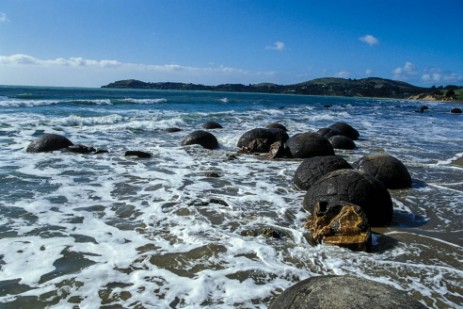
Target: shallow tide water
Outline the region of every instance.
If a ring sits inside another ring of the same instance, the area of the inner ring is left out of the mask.
[[[233,93],[52,88],[0,87],[0,260],[0,308],[266,308],[274,297],[293,284],[309,277],[327,274],[350,274],[385,283],[403,290],[430,308],[454,308],[463,306],[463,167],[458,162],[463,156],[463,116],[449,113],[454,104],[425,102],[429,109],[423,113],[415,112],[425,103],[413,101]],[[283,123],[292,135],[328,126],[337,121],[346,121],[360,132],[356,150],[335,152],[351,163],[366,154],[386,152],[400,159],[408,168],[413,180],[412,189],[390,191],[394,206],[393,225],[375,231],[372,252],[353,252],[347,249],[323,245],[312,246],[305,241],[303,227],[308,214],[302,207],[303,193],[292,186],[292,177],[301,160],[272,160],[252,155],[238,155],[234,161],[227,158],[236,152],[238,138],[248,130],[275,122]],[[25,152],[26,145],[45,132],[64,135],[75,143],[108,150],[105,154],[87,155],[60,152],[32,154]],[[207,150],[197,146],[182,147],[178,144],[183,137],[210,119],[219,122],[225,128],[211,131],[220,142],[219,150]],[[149,159],[124,157],[125,150],[140,150],[153,154]],[[178,126],[182,131],[168,134],[164,129]]]

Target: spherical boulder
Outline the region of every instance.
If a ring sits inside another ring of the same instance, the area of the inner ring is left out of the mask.
[[[312,184],[316,182],[320,178],[329,172],[340,169],[351,169],[350,165],[347,161],[342,158],[338,156],[331,155],[329,156],[317,156],[305,159],[299,166],[296,170],[293,180],[294,185],[299,189],[304,190],[308,190]]]
[[[288,131],[286,127],[282,124],[278,123],[271,123],[267,125],[267,128],[272,129],[272,128],[276,128],[281,129],[285,131]]]
[[[350,125],[344,122],[337,122],[332,125],[329,128],[338,130],[339,131],[344,135],[352,139],[352,140],[356,140],[359,139],[360,134],[359,133],[357,130]]]
[[[336,129],[332,128],[322,128],[318,130],[317,133],[327,138],[329,138],[333,136],[342,135],[342,132]]]
[[[385,226],[391,223],[393,212],[393,207],[391,197],[387,189],[382,182],[371,176],[352,169],[340,169],[328,173],[312,184],[306,193],[303,203],[304,208],[313,214],[315,205],[320,201],[343,201],[359,205],[365,212],[371,226]]]
[[[405,165],[399,159],[387,154],[370,154],[372,155],[367,155],[354,162],[352,166],[356,169],[372,176],[381,181],[387,188],[391,189],[410,188],[412,184],[411,177]]]
[[[295,135],[288,139],[286,143],[287,148],[289,148],[290,154],[295,158],[308,158],[318,156],[335,155],[334,150],[331,144],[328,139],[322,136],[317,133],[312,132],[308,132]]]
[[[456,114],[462,114],[463,112],[461,108],[452,108],[451,111],[451,113]]]
[[[26,150],[28,152],[35,153],[44,152],[48,152],[68,148],[66,147],[74,145],[70,140],[63,136],[55,134],[43,134],[43,135],[31,142],[28,146]]]
[[[341,309],[372,308],[393,309],[400,308],[423,309],[426,307],[402,291],[385,284],[358,277],[350,276],[339,276],[329,275],[312,277],[299,282],[285,290],[285,291],[271,302],[269,309],[294,309],[298,308],[317,309],[323,309],[334,308]]]
[[[218,142],[215,136],[212,134],[206,131],[201,130],[197,130],[189,134],[181,141],[181,146],[197,144],[207,149],[214,149],[219,147]]]
[[[251,130],[244,133],[240,138],[237,144],[239,148],[247,147],[251,144],[256,144],[259,146],[254,148],[252,152],[268,152],[271,146],[274,142],[279,141],[283,143],[288,139],[288,135],[284,130],[277,128],[267,129],[269,128],[256,128]]]
[[[224,127],[217,122],[213,121],[209,121],[205,123],[204,123],[202,127],[205,129],[220,129]]]
[[[350,138],[346,136],[342,135],[337,135],[329,137],[329,140],[333,147],[333,148],[338,149],[351,150],[356,148],[356,145],[354,141]]]

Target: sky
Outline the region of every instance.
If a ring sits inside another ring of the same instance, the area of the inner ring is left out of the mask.
[[[226,83],[253,83],[268,82],[287,85],[323,77],[361,78],[378,77],[403,81],[420,86],[463,85],[463,0],[360,0],[356,1],[338,0],[314,1],[270,0],[21,0],[0,0],[0,85],[99,87],[117,80],[138,79],[147,82],[179,82],[215,85]]]

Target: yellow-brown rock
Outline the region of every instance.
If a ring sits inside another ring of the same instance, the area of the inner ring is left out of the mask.
[[[344,202],[335,202],[319,201],[314,208],[314,212],[308,217],[305,228],[312,232],[311,240],[316,243],[322,243],[336,245],[349,248],[353,250],[366,250],[370,245],[371,240],[370,229],[366,215],[360,206]]]

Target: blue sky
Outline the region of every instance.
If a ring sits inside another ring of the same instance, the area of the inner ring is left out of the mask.
[[[322,77],[362,78],[372,76],[401,80],[417,85],[425,86],[454,84],[463,85],[463,0],[420,1],[392,0],[349,1],[231,0],[0,0],[0,84],[9,85],[84,86],[97,87],[116,80],[135,78],[149,82],[170,81],[207,84],[272,82],[280,84],[291,84]]]

